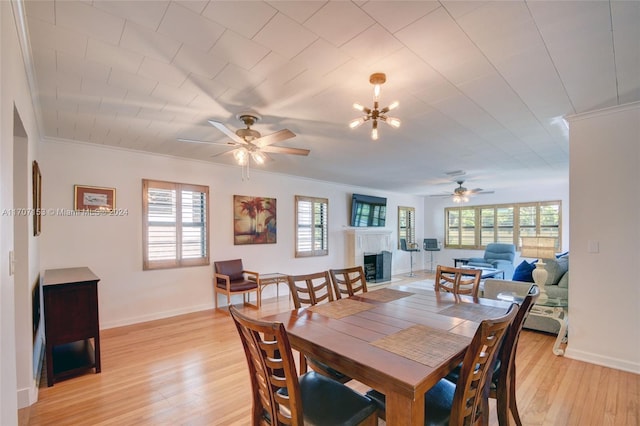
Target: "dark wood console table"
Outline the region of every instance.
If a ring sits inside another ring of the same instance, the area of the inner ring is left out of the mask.
[[[94,368],[96,373],[101,372],[97,284],[100,279],[88,268],[84,267],[76,268],[54,269],[45,270],[43,282],[44,315],[45,323],[45,351],[47,375],[47,385],[51,386],[59,379],[82,373]]]

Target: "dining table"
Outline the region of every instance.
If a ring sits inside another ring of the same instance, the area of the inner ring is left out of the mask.
[[[424,397],[426,392],[460,363],[471,340],[482,320],[504,315],[512,304],[508,302],[433,291],[433,283],[417,282],[405,285],[393,285],[338,300],[263,317],[264,320],[281,322],[285,326],[292,348],[316,359],[352,378],[386,395],[386,421],[388,425],[424,425],[425,410]]]

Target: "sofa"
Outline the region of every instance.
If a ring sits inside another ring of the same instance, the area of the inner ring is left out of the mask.
[[[535,267],[535,262],[530,263],[523,259],[514,272],[513,280],[507,280],[489,279],[485,280],[483,290],[483,297],[496,299],[499,292],[512,292],[522,296],[526,295],[530,287],[533,283],[533,279],[531,273]],[[544,259],[546,269],[548,273],[548,277],[545,286],[546,292],[549,298],[557,298],[568,299],[569,264],[568,253],[556,256],[556,259]],[[524,323],[524,328],[536,330],[556,334],[559,332],[560,324],[553,319],[530,315]]]
[[[483,258],[469,258],[467,265],[470,266],[499,269],[504,271],[504,279],[511,279],[514,272],[515,247],[513,244],[499,243],[489,243],[486,247]]]

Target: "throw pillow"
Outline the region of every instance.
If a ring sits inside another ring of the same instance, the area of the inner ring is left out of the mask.
[[[562,277],[568,270],[568,256],[564,256],[557,259],[544,259],[545,268],[547,271],[548,275],[545,285],[556,285]]]
[[[512,281],[528,282],[533,282],[532,271],[535,269],[535,265],[529,263],[524,259],[518,266],[515,270],[513,276]]]
[[[568,288],[569,275],[569,271],[568,271],[564,273],[562,277],[558,283],[558,287],[563,288]]]

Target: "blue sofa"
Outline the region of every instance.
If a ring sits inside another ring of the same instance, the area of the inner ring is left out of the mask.
[[[515,247],[513,244],[497,243],[491,243],[486,246],[484,257],[480,258],[470,258],[467,265],[471,266],[500,269],[504,271],[504,280],[510,280],[513,276],[514,271]]]

